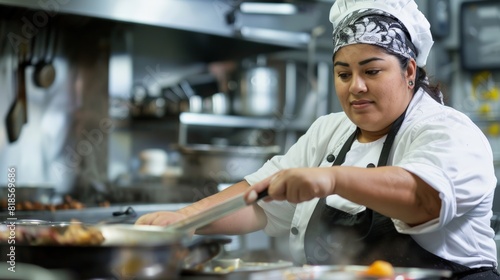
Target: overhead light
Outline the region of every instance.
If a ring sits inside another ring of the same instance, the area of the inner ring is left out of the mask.
[[[240,4],[240,10],[242,13],[263,14],[270,14],[289,15],[297,13],[297,8],[294,4],[288,3],[271,3],[249,2],[245,2]]]
[[[310,34],[306,33],[296,32],[292,32],[280,30],[276,30],[264,28],[260,28],[244,26],[240,28],[240,32],[242,36],[250,39],[254,39],[270,41],[283,42],[287,42],[293,44],[297,44],[302,45],[307,44],[310,40]]]

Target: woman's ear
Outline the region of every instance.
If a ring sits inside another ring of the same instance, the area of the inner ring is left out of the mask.
[[[407,81],[411,81],[415,83],[417,69],[417,65],[415,59],[411,58],[409,61],[406,71],[406,79]]]

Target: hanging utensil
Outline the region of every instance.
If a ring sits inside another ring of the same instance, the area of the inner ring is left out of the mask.
[[[0,52],[2,55],[5,47],[5,44],[6,46],[8,40],[3,39],[6,38],[7,38],[7,20],[1,20],[0,23],[0,39],[1,37],[0,44]]]
[[[184,219],[171,224],[166,227],[168,230],[181,231],[188,231],[200,228],[209,224],[219,219],[237,211],[252,204],[247,204],[244,198],[244,194],[240,194],[240,195],[218,204],[205,211],[199,213],[188,217]],[[267,196],[268,196],[268,190],[266,189],[259,193],[255,202]]]
[[[5,121],[8,139],[10,143],[17,141],[21,133],[22,128],[25,123],[27,123],[27,111],[26,88],[25,69],[31,62],[32,50],[34,39],[32,39],[25,44],[19,45],[17,66],[15,75],[16,79],[16,91],[17,95],[10,107],[6,116]]]
[[[55,79],[56,73],[55,68],[53,64],[53,60],[56,52],[57,44],[57,28],[50,24],[48,24],[45,31],[45,44],[41,44],[41,52],[35,67],[33,79],[35,84],[39,87],[47,89],[52,85]]]

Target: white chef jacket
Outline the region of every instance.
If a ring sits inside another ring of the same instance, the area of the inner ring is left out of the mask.
[[[399,166],[418,176],[439,192],[442,203],[439,218],[417,226],[412,227],[397,219],[392,219],[398,233],[410,234],[421,247],[442,258],[470,267],[497,266],[496,245],[493,238],[495,234],[490,225],[494,192],[497,181],[494,171],[492,151],[487,139],[479,128],[464,114],[450,107],[441,105],[421,89],[415,94],[407,110],[405,119],[396,137],[387,165]],[[307,131],[289,150],[286,154],[273,157],[256,172],[245,177],[248,184],[253,184],[283,169],[298,167],[324,167],[333,165],[326,160],[328,154],[337,155],[347,139],[356,128],[343,112],[331,114],[318,118]],[[304,242],[305,231],[318,199],[314,199],[309,201],[295,204],[284,201],[258,202],[265,211],[268,222],[264,231],[271,236],[282,236],[289,234],[291,254],[298,263],[305,263]],[[385,137],[367,145],[355,143],[347,154],[343,165],[366,167],[367,163],[377,163]],[[337,195],[331,195],[326,198],[328,205],[352,214],[363,211],[365,207],[346,200]]]

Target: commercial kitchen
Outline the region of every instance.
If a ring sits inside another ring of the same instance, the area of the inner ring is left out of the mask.
[[[65,223],[76,220],[85,224],[103,223],[132,225],[139,216],[154,211],[174,211],[219,191],[255,171],[273,155],[285,153],[318,116],[342,110],[336,98],[332,77],[332,26],[328,19],[329,10],[335,0],[268,1],[212,0],[125,1],[109,0],[0,0],[0,113],[0,221],[11,219],[28,223]],[[500,34],[500,4],[493,0],[416,0],[429,21],[435,42],[426,67],[432,78],[442,86],[447,104],[466,114],[483,130],[492,147],[498,178],[500,161],[500,37],[485,34]],[[172,270],[173,279],[282,279],[272,273],[293,265],[286,239],[269,237],[262,230],[251,234],[232,236],[217,236],[215,243],[199,251],[218,254],[210,261],[229,260],[256,264],[243,272],[236,270],[223,273],[190,269]],[[68,279],[63,268],[25,265],[23,279]],[[60,254],[79,254],[80,267],[77,274],[94,270],[92,261],[85,268],[85,252],[73,248]],[[13,177],[16,189],[15,213],[9,213],[8,186]],[[500,202],[494,201],[492,225],[495,231],[499,228]],[[10,279],[5,264],[8,260],[2,246],[0,279]],[[100,263],[110,265],[113,252],[95,251],[87,254],[101,254]],[[110,274],[98,275],[104,268],[83,279],[113,279]],[[165,275],[144,264],[142,275]],[[184,263],[187,257],[171,257],[175,264]],[[48,273],[48,278],[34,278],[33,273]],[[175,251],[171,246],[159,246],[157,250]],[[148,251],[143,256],[168,254]],[[23,263],[18,263],[18,271],[22,272]]]

